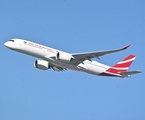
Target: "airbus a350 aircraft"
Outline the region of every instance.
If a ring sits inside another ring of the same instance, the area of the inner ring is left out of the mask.
[[[39,69],[44,70],[50,69],[51,68],[55,71],[63,71],[67,69],[68,69],[85,72],[90,74],[103,76],[122,77],[120,78],[129,77],[133,74],[139,73],[142,72],[138,70],[132,71],[127,72],[127,71],[129,67],[136,57],[135,55],[130,55],[120,62],[119,62],[113,66],[112,67],[98,62],[96,61],[90,60],[93,58],[98,58],[101,56],[112,53],[120,51],[127,49],[130,45],[126,46],[122,48],[110,50],[100,51],[94,52],[82,53],[72,54],[68,53],[55,49],[39,44],[25,40],[21,39],[12,39],[8,41],[3,44],[10,49],[29,55],[39,58],[41,59],[34,62],[34,66]]]

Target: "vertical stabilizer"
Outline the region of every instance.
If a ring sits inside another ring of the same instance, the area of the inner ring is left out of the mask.
[[[136,56],[131,54],[132,55],[130,55],[124,59],[120,62],[119,62],[115,65],[107,70],[109,72],[115,73],[119,73],[126,72],[134,60],[135,60]]]

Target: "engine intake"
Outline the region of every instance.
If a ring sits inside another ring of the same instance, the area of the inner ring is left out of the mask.
[[[40,60],[36,60],[34,63],[34,67],[39,69],[42,70],[46,70],[50,68],[49,63],[48,61]]]
[[[63,61],[68,62],[73,60],[73,56],[69,54],[65,53],[62,53],[58,52],[56,56],[56,59]]]

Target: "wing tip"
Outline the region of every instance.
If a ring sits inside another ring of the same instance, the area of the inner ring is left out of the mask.
[[[122,49],[126,49],[130,47],[132,45],[130,44],[126,46]]]

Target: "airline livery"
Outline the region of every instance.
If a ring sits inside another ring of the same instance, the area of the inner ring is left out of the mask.
[[[98,58],[101,56],[112,53],[120,51],[127,49],[130,45],[118,49],[108,50],[93,52],[82,53],[72,54],[55,49],[39,44],[25,40],[21,39],[12,39],[8,41],[3,44],[8,48],[13,50],[19,52],[32,56],[39,58],[41,59],[34,62],[34,66],[39,69],[42,70],[52,69],[55,71],[63,71],[68,69],[85,72],[91,74],[96,75],[103,76],[122,77],[120,78],[129,77],[133,74],[139,73],[142,72],[138,70],[132,71],[127,71],[132,62],[135,60],[136,56],[132,54],[127,57],[113,66],[112,67],[98,62],[96,61],[90,60],[93,58]]]

